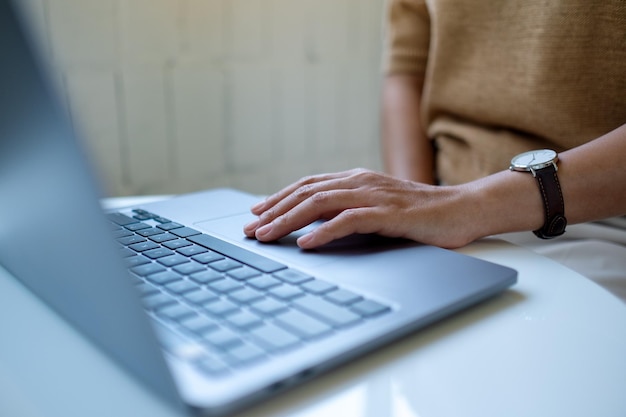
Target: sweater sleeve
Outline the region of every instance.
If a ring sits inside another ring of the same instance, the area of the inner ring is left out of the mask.
[[[428,55],[430,35],[430,18],[425,0],[387,0],[385,11],[385,41],[383,59],[383,71],[388,75],[401,73],[418,75],[424,77]]]

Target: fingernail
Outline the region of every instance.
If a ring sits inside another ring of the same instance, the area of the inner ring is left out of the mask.
[[[251,232],[255,230],[258,226],[259,222],[259,220],[255,220],[251,222],[244,226],[244,230],[247,231]]]
[[[264,205],[265,203],[265,201],[261,201],[253,205],[250,209],[253,212],[260,210]]]
[[[272,225],[271,224],[267,224],[256,230],[255,235],[258,237],[265,237],[271,231],[272,227]]]
[[[309,234],[306,234],[297,239],[297,243],[299,247],[303,248],[307,248],[309,243],[313,238],[313,234],[311,233],[307,233]]]

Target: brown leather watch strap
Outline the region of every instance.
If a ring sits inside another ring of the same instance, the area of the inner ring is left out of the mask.
[[[537,180],[544,205],[545,217],[545,223],[541,228],[534,231],[535,235],[543,239],[550,239],[562,235],[565,231],[567,223],[564,213],[564,202],[562,193],[555,166],[552,164],[544,168],[534,171],[533,174]]]

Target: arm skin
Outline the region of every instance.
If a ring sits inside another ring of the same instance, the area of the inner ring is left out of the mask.
[[[386,172],[396,177],[429,184],[435,184],[434,169],[434,152],[431,141],[427,137],[420,120],[419,112],[423,81],[421,77],[410,75],[388,75],[384,81],[382,95],[382,146],[385,168]]]
[[[251,211],[260,218],[244,227],[244,233],[261,241],[274,241],[319,219],[328,219],[325,223],[298,239],[298,245],[304,249],[310,249],[354,233],[375,233],[392,237],[402,237],[428,244],[449,248],[461,247],[477,239],[494,234],[538,229],[544,223],[542,202],[536,181],[529,173],[503,171],[469,183],[455,186],[434,186],[361,169],[307,177],[287,187],[252,207]],[[626,153],[626,124],[593,141],[560,154],[558,174],[564,196],[566,217],[571,224],[626,214],[626,169],[623,164]]]

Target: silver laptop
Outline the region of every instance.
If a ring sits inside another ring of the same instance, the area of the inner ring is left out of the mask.
[[[84,155],[30,49],[9,0],[0,0],[0,219],[0,264],[129,372],[174,407],[207,415],[229,414],[288,389],[381,346],[501,292],[516,282],[517,271],[438,248],[373,236],[353,236],[314,251],[301,251],[295,244],[296,233],[270,245],[244,238],[241,227],[253,218],[248,209],[258,198],[232,189],[210,190],[103,214],[98,202],[100,195]]]

